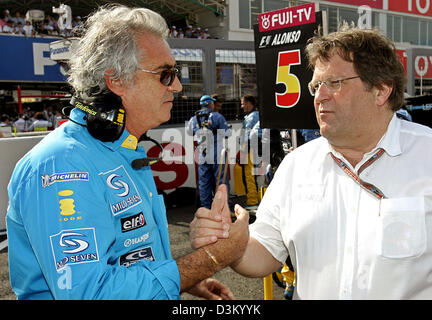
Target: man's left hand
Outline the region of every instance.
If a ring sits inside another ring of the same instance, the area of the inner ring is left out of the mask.
[[[209,300],[235,300],[234,296],[230,289],[222,283],[217,280],[212,278],[208,278],[198,283],[193,287],[187,291],[189,293],[195,296],[203,298]]]

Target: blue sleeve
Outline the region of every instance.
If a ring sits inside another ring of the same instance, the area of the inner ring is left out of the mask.
[[[231,136],[232,132],[232,130],[230,126],[228,124],[224,116],[217,112],[214,112],[210,115],[212,115],[213,126],[218,130],[223,129],[225,132],[224,136],[227,137]]]
[[[192,136],[195,135],[197,130],[198,130],[197,125],[197,123],[196,116],[192,116],[194,117],[191,117],[188,123],[186,132],[187,134]]]
[[[28,166],[30,160],[21,162],[14,172],[8,190],[11,201],[7,215],[10,273],[12,287],[19,299],[179,299],[180,279],[176,260],[148,261],[143,259],[128,267],[119,264],[116,243],[116,224],[112,223],[113,216],[110,211],[107,197],[100,179],[88,164],[90,159],[80,159],[75,156],[72,160],[66,155],[48,160],[34,166]],[[45,175],[47,171],[54,172],[71,172],[88,173],[87,178],[50,184],[50,180]]]
[[[260,122],[259,119],[253,127],[251,131],[255,133],[257,133],[257,134],[259,138],[262,138],[262,129],[260,127]]]

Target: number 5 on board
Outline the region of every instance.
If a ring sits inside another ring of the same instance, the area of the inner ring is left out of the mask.
[[[300,49],[287,51],[279,52],[278,59],[278,63],[276,80],[276,84],[284,84],[285,88],[285,93],[275,93],[276,102],[276,106],[282,108],[290,108],[295,106],[299,100],[301,92],[301,88],[299,80],[297,76],[290,73],[290,65],[297,65],[301,64]]]

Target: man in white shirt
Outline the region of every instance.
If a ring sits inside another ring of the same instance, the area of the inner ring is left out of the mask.
[[[397,56],[392,42],[376,31],[344,27],[340,31],[326,36],[316,35],[309,43],[306,49],[313,74],[309,89],[314,98],[316,114],[322,136],[300,147],[287,155],[279,167],[258,209],[256,222],[250,226],[250,238],[245,254],[230,267],[247,277],[263,277],[277,270],[290,255],[296,274],[295,299],[432,299],[432,160],[432,130],[427,127],[400,119],[394,114],[404,103],[404,70]],[[194,248],[215,241],[214,236],[223,238],[222,228],[211,215],[197,215],[191,225],[191,241]]]

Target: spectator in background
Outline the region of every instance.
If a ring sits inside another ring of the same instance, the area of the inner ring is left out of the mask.
[[[30,21],[26,20],[24,27],[23,25],[24,34],[26,37],[30,37],[35,35],[33,29],[33,27]]]
[[[51,126],[48,127],[48,129],[54,129],[56,126],[56,117],[53,106],[51,105],[49,105],[44,109],[43,114],[44,118],[50,123],[51,123]]]
[[[9,123],[9,116],[6,114],[2,114],[0,118],[0,127],[3,127],[11,125]]]
[[[19,11],[18,11],[16,12],[15,13],[15,17],[11,18],[13,22],[15,27],[18,27],[18,25],[20,22],[22,26],[23,25],[25,24],[25,20],[21,15]]]
[[[10,137],[12,134],[12,127],[9,121],[10,120],[8,115],[6,114],[2,114],[0,118],[0,137]]]
[[[203,34],[203,39],[207,39],[210,38],[210,35],[208,31],[208,28],[205,28]]]
[[[188,26],[185,32],[185,37],[188,38],[192,38],[193,33],[193,29],[192,25],[188,25]]]
[[[51,15],[47,15],[48,22],[49,24],[53,29],[53,34],[57,35],[60,34],[60,30],[56,19],[52,16]]]
[[[50,20],[46,18],[44,20],[44,24],[42,25],[42,29],[41,33],[44,34],[49,35],[53,35],[54,31],[54,27],[51,25],[50,24]]]
[[[18,35],[25,35],[25,31],[21,22],[18,22],[18,24],[15,28],[15,32],[14,33]]]
[[[176,29],[176,26],[172,26],[170,29],[169,33],[169,37],[172,38],[176,38],[178,33]]]
[[[183,28],[179,28],[178,35],[177,33],[177,38],[183,39],[184,37],[185,39],[185,35],[182,29]]]
[[[3,28],[6,24],[6,22],[5,18],[4,13],[0,13],[0,31],[1,33]]]
[[[16,132],[25,132],[29,131],[29,128],[32,122],[31,121],[27,114],[21,113],[19,116],[18,120],[14,122],[14,125]]]
[[[320,130],[318,129],[297,129],[297,133],[298,131],[302,136],[304,140],[305,143],[320,137]]]
[[[3,33],[8,33],[13,34],[15,30],[13,25],[13,21],[11,20],[7,20],[6,24],[3,28]]]
[[[34,117],[35,119],[35,121],[30,125],[29,130],[30,131],[47,131],[49,127],[52,127],[52,123],[46,120],[41,112],[36,112]]]
[[[76,27],[78,28],[82,26],[83,24],[81,17],[81,16],[78,15],[78,17],[77,15],[73,21],[73,28],[77,28]]]
[[[212,94],[211,97],[211,98],[215,99],[214,103],[214,107],[213,111],[218,112],[220,113],[224,101],[222,97],[220,95],[216,94]]]
[[[194,32],[195,32],[195,37],[193,38],[202,39],[202,35],[201,28],[199,27],[197,27]]]
[[[241,98],[241,107],[245,114],[242,126],[242,134],[240,137],[240,154],[241,152],[240,160],[245,182],[245,187],[247,198],[247,203],[246,210],[255,210],[259,202],[258,193],[258,186],[255,175],[254,175],[256,167],[254,163],[255,156],[260,152],[251,147],[251,137],[252,129],[255,129],[255,134],[260,140],[262,136],[262,132],[260,128],[256,126],[259,121],[259,113],[256,107],[256,99],[251,95],[246,95]],[[259,141],[256,147],[259,147]]]
[[[6,8],[3,12],[5,21],[8,22],[6,21],[11,20],[14,18],[10,15],[10,11],[7,9]]]

